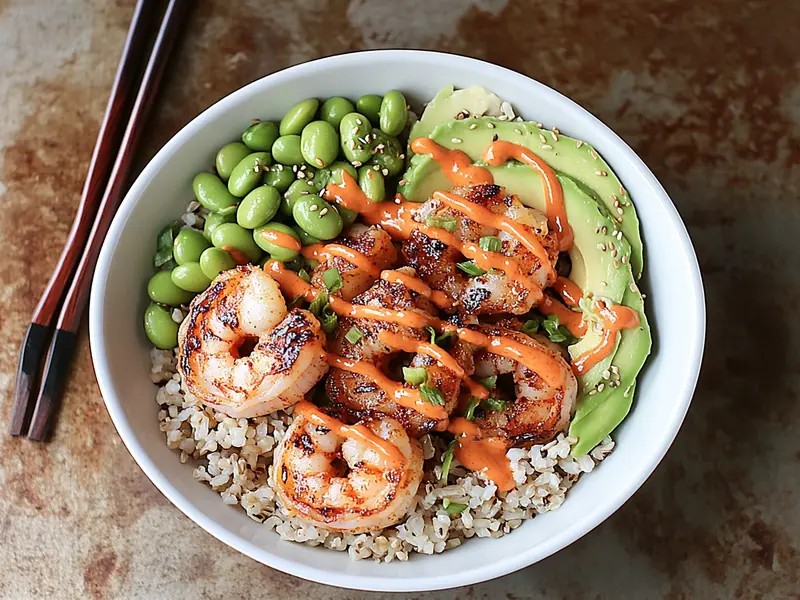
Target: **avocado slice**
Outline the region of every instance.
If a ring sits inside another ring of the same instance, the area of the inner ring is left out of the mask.
[[[452,120],[465,110],[471,116],[500,116],[502,100],[496,95],[482,87],[478,86],[457,90],[452,86],[446,86],[429,102],[421,117],[413,126],[410,133],[409,141],[420,137],[428,137],[435,127],[442,122]]]
[[[631,248],[630,262],[637,281],[641,275],[643,263],[643,251],[638,219],[628,194],[609,166],[592,146],[576,139],[544,129],[531,122],[503,121],[493,118],[483,117],[439,122],[428,136],[444,147],[464,150],[475,162],[481,162],[482,154],[496,134],[499,139],[520,144],[532,150],[555,170],[571,177],[590,190],[595,197],[601,199],[609,214],[630,244]],[[404,176],[406,184],[399,186],[398,191],[409,200],[427,199],[415,192],[415,182]],[[430,161],[429,157],[416,155],[411,160],[411,170],[420,162]],[[417,131],[424,133],[430,126],[432,119],[426,124],[411,131],[413,137]],[[428,111],[435,105],[432,101],[419,123],[426,119]]]
[[[580,439],[573,449],[573,455],[580,456],[589,451],[616,427],[628,413],[632,402],[636,377],[650,351],[651,339],[641,296],[635,283],[632,267],[636,250],[628,235],[639,241],[639,254],[641,258],[641,244],[636,216],[632,207],[623,207],[624,217],[622,224],[615,219],[616,207],[601,200],[599,192],[588,183],[606,182],[614,176],[605,163],[606,176],[571,177],[568,173],[576,170],[571,157],[580,148],[575,141],[559,152],[558,161],[541,149],[540,133],[553,145],[551,132],[544,132],[533,124],[483,118],[448,121],[437,125],[430,134],[431,139],[443,146],[463,150],[476,162],[480,162],[483,152],[494,136],[528,146],[555,168],[563,190],[566,209],[576,242],[570,252],[572,267],[570,278],[582,289],[587,300],[582,305],[585,317],[591,322],[598,321],[591,308],[592,299],[601,298],[615,304],[622,304],[640,312],[639,328],[623,330],[617,337],[617,346],[612,354],[579,378],[580,387],[577,410],[569,432]],[[512,162],[499,167],[487,166],[497,184],[518,195],[524,204],[545,212],[545,198],[541,179],[536,171],[525,165]],[[417,154],[412,159],[400,191],[409,200],[421,202],[427,200],[435,190],[450,189],[452,185],[434,160]],[[585,336],[569,348],[570,355],[575,357],[596,346],[600,340],[599,328],[590,325]],[[606,370],[619,374],[618,385],[612,387],[605,382],[601,391],[597,391]],[[563,143],[566,137],[558,135],[558,143]],[[584,165],[587,159],[578,157]]]

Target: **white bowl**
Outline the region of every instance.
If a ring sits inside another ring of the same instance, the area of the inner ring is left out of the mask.
[[[93,281],[90,316],[91,349],[101,393],[120,436],[143,471],[172,503],[213,536],[261,563],[303,578],[340,587],[386,591],[421,591],[467,585],[504,575],[543,559],[581,537],[618,509],[642,484],[664,456],[685,417],[698,376],[704,340],[705,308],[699,268],[688,234],[667,194],[647,167],[617,135],[580,106],[542,84],[499,66],[458,56],[420,51],[391,50],[354,53],[313,61],[272,74],[233,93],[198,116],[165,145],[136,180],[120,208],[104,244]],[[638,384],[636,400],[631,414],[615,432],[616,449],[595,472],[582,478],[559,510],[535,518],[502,539],[472,539],[457,548],[435,556],[413,555],[409,561],[378,564],[370,560],[354,562],[346,554],[280,540],[237,508],[224,505],[218,494],[192,478],[192,465],[180,463],[175,452],[168,449],[158,427],[154,385],[149,380],[149,346],[142,328],[142,314],[148,300],[143,290],[150,275],[155,236],[165,223],[178,217],[191,197],[192,175],[211,166],[217,149],[238,136],[253,117],[278,119],[287,108],[302,98],[340,95],[352,98],[394,88],[405,91],[413,102],[425,102],[448,83],[461,87],[482,85],[509,101],[524,118],[560,128],[566,134],[588,141],[598,149],[631,193],[642,225],[647,260],[642,287],[649,293],[646,308],[655,336],[654,351]]]

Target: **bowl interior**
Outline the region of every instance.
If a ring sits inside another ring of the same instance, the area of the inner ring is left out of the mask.
[[[143,470],[178,508],[216,537],[253,558],[278,569],[319,582],[352,588],[394,591],[428,590],[464,585],[496,577],[540,560],[577,539],[611,514],[642,484],[668,449],[684,417],[697,379],[704,335],[704,309],[699,270],[687,233],[667,195],[647,168],[619,138],[586,111],[549,88],[503,68],[462,57],[417,51],[381,51],[344,55],[303,64],[266,77],[225,98],[192,121],[157,154],[131,188],[113,224],[102,251],[92,289],[90,322],[92,353],[101,390],[119,434]],[[216,149],[237,137],[253,118],[276,119],[300,98],[339,95],[350,97],[396,88],[407,92],[412,103],[425,102],[447,83],[462,87],[481,84],[508,100],[525,119],[540,121],[593,144],[613,167],[632,196],[642,223],[646,257],[643,287],[648,293],[646,308],[655,336],[654,352],[639,383],[633,412],[614,435],[618,446],[596,471],[582,479],[558,510],[526,522],[520,530],[497,540],[473,540],[441,555],[412,557],[408,563],[377,564],[371,561],[351,562],[348,555],[279,540],[278,536],[247,517],[243,511],[224,505],[217,493],[192,479],[193,466],[180,464],[177,454],[167,448],[157,426],[155,388],[149,380],[148,344],[141,326],[156,234],[165,223],[178,217],[192,197],[192,175],[213,165]]]

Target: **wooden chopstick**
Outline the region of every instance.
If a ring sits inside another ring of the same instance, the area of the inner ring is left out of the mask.
[[[87,303],[91,279],[102,243],[124,194],[139,142],[170,54],[181,30],[181,26],[190,5],[190,0],[170,0],[166,10],[149,58],[111,174],[89,237],[60,312],[54,337],[49,350],[42,377],[42,381],[28,434],[31,440],[44,441],[49,437],[60,403],[81,319]]]
[[[17,436],[27,431],[34,404],[37,380],[52,331],[56,315],[87,238],[101,199],[115,153],[120,141],[133,98],[134,86],[141,73],[142,59],[151,30],[150,26],[155,7],[153,0],[139,0],[134,11],[109,99],[92,155],[80,202],[68,238],[55,269],[37,305],[21,346],[15,384],[10,434]]]

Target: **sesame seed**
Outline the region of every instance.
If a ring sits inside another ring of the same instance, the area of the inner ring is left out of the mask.
[[[617,210],[618,214],[622,215],[624,211],[623,210],[621,207],[617,207]],[[621,221],[622,220],[618,221],[621,222]]]
[[[373,165],[373,167],[372,167],[374,171],[378,171],[380,170],[380,166],[378,165]]]
[[[554,142],[558,142],[558,134],[557,129],[553,128],[553,130],[551,133]]]
[[[598,160],[599,156],[593,149],[590,152],[590,154],[594,160]]]
[[[465,117],[464,112],[462,111],[457,114],[456,114],[455,118],[458,120],[463,120]]]
[[[385,144],[381,143],[376,146],[376,149],[381,150],[383,150],[385,148]]]
[[[405,159],[405,154],[403,153],[402,152],[399,156],[400,159]]]
[[[600,392],[602,392],[605,387],[605,384],[601,383],[597,386],[597,391]]]
[[[602,376],[603,379],[607,380],[609,379],[611,374],[609,370],[607,369],[603,371]]]
[[[363,124],[363,122],[360,118],[356,118],[355,120],[357,125],[359,125],[359,126]]]
[[[357,135],[360,131],[360,128],[358,127],[354,127],[356,128],[351,129],[350,133],[353,135]]]
[[[381,172],[384,176],[388,176],[389,174],[389,170],[387,168],[383,168],[381,171]]]
[[[401,179],[399,182],[399,185],[403,186],[407,184],[407,181],[405,179]]]
[[[581,140],[577,140],[576,143],[576,148],[579,148],[585,143]]]
[[[494,134],[492,137],[492,141],[497,141],[499,136],[497,135],[499,134]]]
[[[462,139],[454,137],[450,139],[452,143],[457,144],[462,143]]]
[[[543,124],[539,122],[536,123],[537,128],[541,129],[543,128]]]
[[[613,242],[609,242],[609,244],[608,245],[611,250],[614,250],[615,248],[615,246]]]
[[[488,128],[492,129],[496,128],[495,127],[494,123],[490,122],[488,122],[487,125]]]
[[[260,123],[260,119],[251,119],[250,123],[252,124],[250,125],[255,125],[259,123]]]
[[[300,193],[300,195],[309,195],[310,193],[310,191],[306,190],[301,190]]]
[[[316,164],[320,167],[323,167],[324,165],[324,163],[322,159],[318,158],[315,160]]]
[[[620,267],[620,263],[617,259],[616,261],[615,259],[614,264],[615,269],[619,269]]]
[[[351,163],[354,167],[358,167],[362,166],[363,163],[361,161],[355,160],[357,161],[352,161],[352,163]]]
[[[516,133],[521,135],[522,133],[522,132],[519,128],[515,128],[514,130]]]
[[[616,217],[615,219],[618,223],[622,223],[623,222],[623,218],[620,216],[621,217]]]
[[[360,137],[356,139],[360,142],[363,144],[367,144],[368,143],[366,139]]]
[[[618,253],[619,252],[615,249],[613,249],[611,253],[612,257],[616,257]]]
[[[541,149],[546,150],[552,150],[553,148],[551,145],[547,144],[543,144],[541,147]]]
[[[606,245],[603,243],[599,243],[598,242],[597,247],[600,251],[606,251]]]
[[[607,282],[603,281],[601,281],[599,282],[602,287],[603,287],[607,286]]]
[[[295,173],[297,173],[298,169],[297,165],[293,165],[292,167],[292,171]]]
[[[305,179],[306,175],[303,171],[298,171],[297,176],[300,179]]]
[[[647,295],[646,297],[646,294],[642,293],[644,294],[641,294],[641,296],[643,300],[646,299]]]
[[[607,227],[605,226],[603,226],[601,230],[603,235],[607,235],[608,231]]]
[[[621,260],[623,264],[626,264],[628,261],[628,257],[626,256],[622,256]]]
[[[470,130],[473,130],[477,128],[477,124],[475,123],[471,123],[469,127]]]
[[[394,202],[399,205],[402,203],[400,199],[399,198],[395,198]]]
[[[595,175],[603,177],[607,176],[608,174],[607,172],[602,170],[597,170],[599,171],[595,171]]]
[[[618,231],[616,236],[619,241],[621,241],[623,237],[623,233],[620,231]]]
[[[620,186],[620,194],[624,196],[626,193],[626,189],[625,191],[624,187]]]
[[[542,144],[546,144],[547,142],[547,140],[543,133],[542,135],[540,132],[539,137],[540,141],[541,139]]]
[[[317,211],[319,209],[319,205],[315,204],[313,204],[310,208],[309,210],[313,212]]]
[[[319,212],[319,217],[322,217],[326,215],[329,211],[328,207],[324,208]]]
[[[262,171],[264,172],[268,172],[270,171],[270,167],[266,164],[262,166]]]
[[[509,119],[508,115],[502,114],[497,117],[499,121],[505,121]]]
[[[629,285],[630,290],[635,293],[636,291],[637,293],[638,289],[637,285],[633,282]]]
[[[595,389],[593,389],[589,391],[588,395],[595,395],[597,392],[597,390]]]
[[[599,234],[600,233],[600,229],[599,227],[595,229],[595,234]]]

